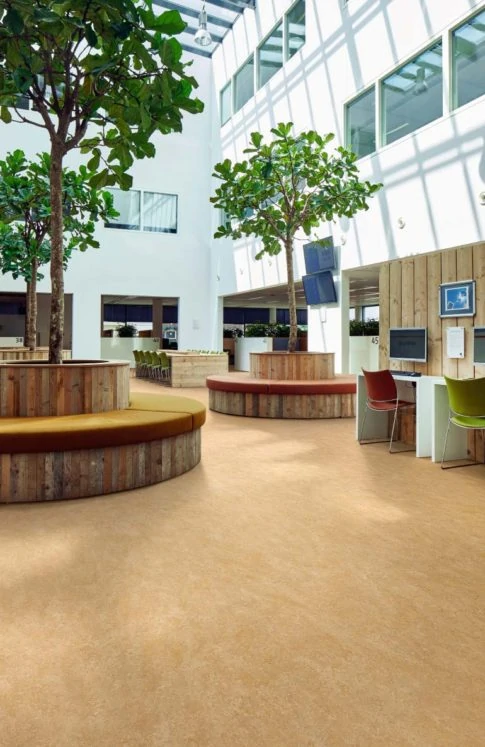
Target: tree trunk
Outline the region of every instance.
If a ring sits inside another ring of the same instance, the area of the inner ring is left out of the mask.
[[[37,322],[37,294],[36,296],[38,262],[33,258],[31,268],[31,281],[27,282],[26,295],[26,307],[25,330],[24,346],[33,352],[36,348]]]
[[[290,327],[288,346],[288,352],[292,353],[295,352],[297,344],[297,325],[296,302],[294,279],[293,260],[293,242],[291,238],[288,238],[285,242],[285,247],[287,271],[287,280],[288,300]]]
[[[49,348],[49,363],[54,364],[62,363],[63,336],[64,330],[64,287],[63,264],[63,217],[62,194],[62,150],[53,142],[51,150],[50,187],[51,221],[50,235],[51,239],[51,259],[50,266],[51,288],[51,302]]]

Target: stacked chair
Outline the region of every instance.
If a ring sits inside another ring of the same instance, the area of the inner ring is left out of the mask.
[[[134,350],[133,353],[135,360],[136,377],[141,378],[148,378],[152,380],[169,383],[170,378],[170,362],[167,354],[163,351],[159,352],[151,351],[140,351]]]

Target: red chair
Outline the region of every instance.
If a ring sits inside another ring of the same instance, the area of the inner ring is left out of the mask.
[[[406,401],[398,398],[396,384],[390,370],[368,371],[362,369],[364,377],[367,394],[366,407],[359,436],[359,443],[363,445],[367,443],[378,443],[383,441],[374,440],[364,441],[363,436],[366,417],[368,410],[380,412],[394,412],[394,416],[389,444],[389,452],[393,454],[392,446],[397,419],[397,415],[398,411],[408,408],[415,407],[415,402]],[[400,449],[399,451],[406,451],[411,449]]]

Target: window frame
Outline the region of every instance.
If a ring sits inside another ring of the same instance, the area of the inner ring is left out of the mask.
[[[306,31],[307,26],[306,22],[307,4],[307,0],[296,0],[286,12],[283,19],[284,24],[283,29],[283,64],[284,64],[293,58],[305,46],[307,38]],[[305,16],[305,38],[301,46],[290,56],[289,35],[289,17],[291,13],[297,6],[300,2],[304,2]]]
[[[447,41],[449,52],[449,62],[448,69],[449,87],[448,92],[449,110],[450,114],[472,103],[485,96],[485,92],[478,96],[463,104],[458,104],[457,101],[456,71],[454,55],[454,34],[457,30],[466,25],[474,18],[484,13],[485,7],[478,8],[480,9],[475,8],[463,19],[458,23],[454,24],[448,31],[447,37]]]
[[[179,235],[179,195],[175,193],[160,192],[150,189],[132,188],[128,190],[123,190],[118,187],[108,187],[105,191],[111,191],[116,190],[120,192],[135,192],[139,193],[139,224],[137,228],[132,228],[125,225],[117,225],[115,222],[105,221],[104,227],[108,229],[112,229],[149,234]],[[145,229],[144,224],[144,197],[145,193],[156,195],[163,195],[175,198],[176,230],[170,229]]]
[[[356,154],[358,160],[375,155],[379,147],[379,114],[378,99],[379,95],[378,86],[378,81],[375,82],[363,89],[346,102],[344,104],[344,141],[346,149],[351,149],[350,126],[349,107],[359,99],[367,94],[372,90],[374,91],[374,125],[375,147],[372,152],[361,156]]]

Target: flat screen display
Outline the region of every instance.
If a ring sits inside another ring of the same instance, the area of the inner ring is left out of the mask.
[[[389,331],[389,355],[390,359],[407,361],[426,362],[427,358],[427,328],[391,328]]]
[[[313,242],[303,245],[305,266],[306,274],[315,273],[324,270],[330,270],[335,268],[335,256],[332,238],[322,239],[322,243]]]
[[[485,327],[475,327],[473,330],[473,364],[485,364]]]
[[[303,276],[302,281],[307,305],[315,305],[333,303],[337,302],[337,294],[331,270],[327,270]]]

